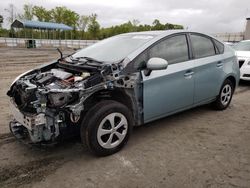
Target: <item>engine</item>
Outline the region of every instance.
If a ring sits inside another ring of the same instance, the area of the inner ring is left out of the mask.
[[[77,99],[77,93],[72,93],[67,91],[67,89],[78,88],[80,87],[84,89],[92,86],[102,81],[101,77],[94,74],[92,77],[90,72],[72,73],[60,68],[54,68],[48,71],[35,73],[24,77],[17,81],[12,90],[12,96],[19,109],[25,112],[36,112],[36,108],[34,107],[34,103],[38,100],[37,91],[42,88],[44,91],[48,91],[46,98],[47,102],[47,106],[53,108],[59,108]],[[57,91],[63,90],[67,92],[50,92],[48,92],[54,90],[59,90]]]
[[[51,69],[51,71],[39,74],[32,80],[35,84],[46,89],[46,90],[61,89],[65,89],[73,87],[73,86],[75,82],[75,76],[73,76],[73,74],[60,69]],[[66,104],[73,99],[73,97],[71,93],[49,93],[47,97],[48,97],[48,104],[46,104],[50,107],[61,107]]]

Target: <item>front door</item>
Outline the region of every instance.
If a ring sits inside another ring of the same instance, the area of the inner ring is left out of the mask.
[[[143,95],[144,121],[145,123],[165,116],[170,113],[192,106],[193,102],[194,88],[194,81],[192,67],[192,61],[188,61],[186,62],[170,65],[166,70],[154,71],[148,76],[143,75]]]
[[[186,34],[179,34],[181,35],[176,35],[163,40],[148,50],[148,58],[157,57],[163,58],[168,61],[169,65],[166,70],[162,70],[152,71],[150,75],[146,76],[142,70],[143,86],[143,98],[144,120],[145,123],[165,116],[169,114],[191,106],[193,105],[194,86],[193,69],[193,61],[190,60],[188,48]]]

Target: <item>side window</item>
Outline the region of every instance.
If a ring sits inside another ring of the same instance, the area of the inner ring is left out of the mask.
[[[185,61],[189,60],[189,53],[188,49],[186,36],[182,34],[183,35],[174,36],[170,38],[168,38],[154,45],[145,51],[135,58],[135,60],[126,66],[127,71],[130,72],[135,72],[142,69],[146,67],[146,63],[150,58],[155,57],[159,57],[164,59],[168,61],[169,64],[171,64]]]
[[[186,36],[184,35],[177,35],[179,36],[174,36],[165,40],[162,41],[157,44],[150,49],[149,49],[148,53],[149,57],[147,58],[156,57],[162,58],[166,60],[167,60],[169,64],[171,64],[185,61],[189,60],[189,56],[187,43]]]
[[[214,45],[211,39],[200,35],[191,34],[190,36],[194,53],[195,58],[199,58],[206,57],[210,56],[215,55],[215,50]]]
[[[219,54],[225,53],[224,52],[224,45],[220,42],[214,39],[215,40],[213,40],[215,44]]]

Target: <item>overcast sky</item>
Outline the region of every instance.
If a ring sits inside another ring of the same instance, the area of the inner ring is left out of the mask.
[[[158,19],[163,23],[171,23],[180,24],[191,30],[202,31],[208,33],[233,32],[240,32],[244,30],[246,21],[245,18],[250,16],[250,0],[1,0],[0,5],[0,13],[6,17],[7,12],[3,10],[11,3],[15,5],[18,13],[22,11],[23,4],[28,3],[43,6],[49,9],[58,6],[65,6],[81,15],[88,15],[92,13],[98,13],[98,20],[102,27],[104,27],[121,24],[129,20],[138,19],[143,24],[151,24],[154,19]]]

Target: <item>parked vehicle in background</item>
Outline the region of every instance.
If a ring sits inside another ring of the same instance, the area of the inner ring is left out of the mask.
[[[250,80],[250,40],[245,40],[238,43],[234,46],[238,60],[240,71],[240,79],[245,80]]]
[[[32,143],[53,143],[59,138],[70,133],[73,128],[80,131],[82,142],[94,153],[101,156],[113,154],[121,149],[127,142],[133,126],[137,126],[201,105],[211,103],[217,110],[225,110],[229,105],[239,80],[239,69],[234,50],[230,47],[210,36],[201,33],[173,30],[167,31],[154,31],[123,34],[106,39],[81,50],[69,56],[63,57],[54,62],[35,69],[21,75],[15,80],[7,94],[10,98],[12,112],[15,118],[10,123],[11,132],[17,137],[23,140],[29,138]]]
[[[230,46],[234,46],[234,43],[230,42],[225,42],[223,43]]]

